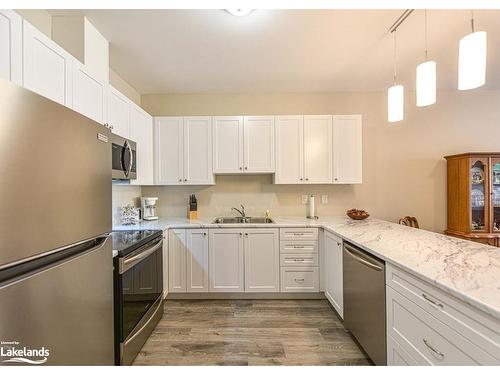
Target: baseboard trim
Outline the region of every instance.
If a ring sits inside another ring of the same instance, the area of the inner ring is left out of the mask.
[[[315,293],[278,293],[280,292],[272,293],[174,293],[170,292],[166,297],[167,300],[186,299],[203,299],[207,300],[212,299],[289,299],[326,299],[326,298],[323,292]]]

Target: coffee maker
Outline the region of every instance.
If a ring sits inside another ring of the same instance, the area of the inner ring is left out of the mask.
[[[142,219],[147,221],[156,220],[159,218],[155,215],[156,203],[158,199],[157,197],[141,197],[141,203]]]

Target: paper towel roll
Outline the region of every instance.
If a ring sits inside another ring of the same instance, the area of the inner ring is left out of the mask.
[[[310,218],[315,218],[315,197],[314,195],[310,195],[309,197],[309,201],[307,217]]]

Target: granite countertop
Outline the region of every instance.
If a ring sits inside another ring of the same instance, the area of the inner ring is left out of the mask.
[[[302,218],[274,218],[276,224],[212,224],[213,218],[202,219],[191,221],[184,218],[161,218],[157,221],[143,222],[136,225],[116,226],[113,230],[193,228],[267,227],[319,227],[331,232],[357,245],[376,256],[421,278],[461,300],[500,320],[500,249],[498,248],[419,229],[412,228],[389,222],[372,218],[362,221],[355,221],[343,216],[336,216],[313,220]]]

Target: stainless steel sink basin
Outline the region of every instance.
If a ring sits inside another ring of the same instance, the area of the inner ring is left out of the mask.
[[[213,223],[216,224],[270,224],[275,223],[273,220],[265,217],[218,217],[214,219]]]

